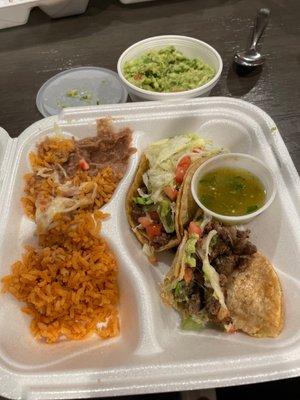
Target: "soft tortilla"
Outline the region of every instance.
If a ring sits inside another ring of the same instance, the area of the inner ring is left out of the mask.
[[[173,283],[175,283],[178,279],[180,271],[181,262],[183,255],[184,248],[188,238],[187,232],[185,231],[184,235],[180,244],[178,248],[175,256],[171,266],[167,274],[161,287],[162,291],[161,292],[161,296],[164,302],[169,305],[173,307],[180,312],[177,302],[174,301],[174,297],[170,289]]]
[[[128,221],[132,229],[136,228],[136,224],[131,215],[132,200],[137,194],[137,190],[143,183],[143,175],[147,170],[149,168],[149,164],[148,160],[144,154],[141,157],[134,179],[127,193],[125,203],[125,208],[127,216]],[[180,237],[176,229],[176,237],[170,240],[166,245],[162,246],[154,250],[158,253],[176,246],[180,243]],[[150,246],[149,240],[147,236],[143,230],[134,229],[134,233],[141,244],[149,244]]]
[[[283,327],[284,320],[283,313],[283,297],[280,282],[273,266],[267,258],[260,253],[255,253],[251,259],[250,263],[245,271],[241,271],[235,270],[230,278],[227,287],[227,299],[226,303],[229,310],[235,327],[243,331],[251,336],[260,337],[277,337],[280,333]]]
[[[207,156],[208,157],[202,157],[194,161],[191,165],[187,171],[184,181],[179,191],[176,204],[175,224],[176,230],[182,238],[184,233],[184,229],[187,224],[193,219],[199,207],[198,206],[193,197],[191,190],[191,182],[194,174],[199,167],[201,165],[211,157]]]

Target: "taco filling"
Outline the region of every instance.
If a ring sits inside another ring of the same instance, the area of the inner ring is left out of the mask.
[[[193,163],[200,158],[210,156],[219,152],[217,149],[210,148],[209,143],[202,138],[197,134],[190,133],[161,140],[149,146],[146,150],[143,156],[144,164],[145,168],[142,172],[140,181],[132,196],[129,200],[130,204],[130,218],[134,225],[133,229],[147,239],[144,243],[144,252],[156,251],[168,245],[172,240],[177,238],[176,225],[176,206],[181,187],[183,183],[188,170]]]
[[[164,289],[169,294],[163,294],[164,299],[172,297],[171,303],[179,312],[182,318],[182,329],[200,329],[209,321],[223,326],[227,331],[232,332],[235,328],[226,304],[226,289],[227,283],[234,271],[246,269],[251,258],[257,251],[256,247],[248,240],[250,231],[238,229],[234,226],[224,226],[222,223],[208,217],[198,216],[190,223],[181,247],[179,256],[171,273],[165,280]]]

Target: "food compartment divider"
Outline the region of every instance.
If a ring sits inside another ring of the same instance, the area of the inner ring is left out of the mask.
[[[74,398],[170,391],[222,386],[276,379],[299,374],[300,365],[300,322],[296,317],[300,304],[300,270],[291,261],[300,258],[299,223],[299,178],[274,122],[261,110],[243,101],[225,98],[202,98],[182,102],[158,103],[141,103],[72,109],[66,109],[57,117],[50,117],[36,123],[26,129],[15,143],[13,173],[7,179],[4,207],[9,209],[4,229],[5,233],[0,242],[1,274],[4,275],[5,253],[14,252],[13,236],[18,241],[17,229],[24,242],[32,233],[21,214],[14,215],[20,196],[20,179],[25,170],[26,158],[29,150],[42,138],[53,130],[53,124],[57,123],[64,132],[78,137],[93,135],[96,129],[95,118],[111,116],[116,127],[128,125],[134,128],[134,143],[139,151],[131,159],[128,173],[124,178],[110,202],[103,209],[111,214],[111,218],[103,223],[102,233],[107,239],[119,260],[120,266],[121,301],[121,336],[103,345],[92,339],[79,343],[70,343],[47,346],[34,342],[20,313],[20,306],[13,299],[2,301],[7,313],[0,313],[0,331],[4,332],[0,344],[0,395],[15,398],[42,399],[59,398]],[[227,335],[217,330],[208,329],[200,333],[183,332],[178,329],[179,320],[176,313],[162,304],[159,297],[159,285],[172,259],[170,255],[163,256],[156,267],[150,266],[143,255],[139,244],[129,229],[125,215],[124,198],[138,162],[139,155],[148,144],[161,137],[180,133],[184,130],[195,130],[239,150],[256,154],[269,164],[278,177],[279,193],[271,208],[251,225],[254,241],[268,255],[273,257],[282,283],[285,297],[287,323],[282,336],[275,340],[249,338],[244,334]],[[8,315],[12,315],[9,326],[5,325]],[[19,254],[12,254],[10,261],[18,258]],[[15,335],[18,329],[22,331],[19,338]],[[22,354],[14,353],[14,345]],[[265,235],[266,228],[273,234]],[[287,239],[290,233],[293,237],[293,241]],[[21,218],[19,227],[16,217]]]
[[[120,269],[121,301],[120,311],[121,317],[121,337],[108,341],[102,341],[96,338],[87,345],[83,342],[73,342],[73,348],[72,357],[95,348],[103,347],[101,359],[106,359],[107,365],[115,365],[113,358],[117,359],[117,364],[121,365],[133,353],[137,355],[160,352],[161,349],[156,339],[156,334],[153,330],[153,324],[149,322],[154,315],[151,298],[148,293],[147,283],[139,275],[139,271],[128,268],[130,262],[126,253],[122,255],[122,247],[118,245],[120,241],[118,237],[119,233],[118,226],[122,217],[124,228],[128,229],[127,220],[121,212],[119,217],[116,211],[117,203],[124,204],[123,193],[119,194],[120,184],[111,200],[102,210],[109,213],[111,217],[103,223],[103,232],[119,261]],[[13,256],[5,263],[6,267],[5,273],[9,273],[9,265],[21,255],[23,245],[34,240],[35,225],[23,215],[20,205],[23,184],[22,180],[24,172],[29,171],[28,154],[41,139],[47,134],[52,134],[54,124],[57,120],[56,116],[32,125],[29,134],[25,133],[13,141],[15,150],[13,155],[14,165],[11,172],[8,176],[7,188],[4,198],[4,207],[7,211],[7,218],[3,222],[6,227],[6,236],[1,244],[2,253],[7,252]],[[12,365],[15,369],[24,368],[30,370],[38,370],[58,362],[66,356],[64,352],[70,353],[70,347],[68,343],[63,350],[56,346],[47,346],[49,351],[40,352],[39,343],[34,341],[29,332],[28,323],[26,323],[25,333],[30,334],[25,339],[29,347],[36,344],[37,352],[32,351],[32,361],[26,352],[21,350],[22,344],[14,336],[14,347],[9,342],[13,336],[16,326],[12,323],[4,340],[7,352],[2,352],[0,343],[0,354],[5,362]],[[130,172],[134,174],[133,165],[137,163],[137,159],[130,162],[128,174],[123,180],[131,180]],[[20,245],[17,252],[13,237],[19,229]],[[14,360],[10,357],[16,349],[19,356]],[[94,123],[89,134],[95,134],[96,124]],[[16,219],[15,224],[5,223],[8,219]],[[17,311],[20,323],[25,318]],[[80,131],[84,137],[86,133],[80,127]],[[14,300],[10,299],[13,304],[20,308]],[[131,315],[126,315],[129,308]],[[58,352],[63,354],[55,354],[56,347]],[[106,350],[111,346],[112,350]],[[118,356],[112,357],[115,353]],[[73,132],[76,138],[76,132]]]

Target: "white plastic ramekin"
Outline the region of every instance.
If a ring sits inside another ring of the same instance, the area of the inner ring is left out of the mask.
[[[211,158],[201,165],[196,171],[192,179],[191,188],[194,199],[201,209],[207,214],[227,224],[243,224],[247,223],[265,211],[271,204],[275,198],[276,190],[276,180],[272,171],[260,160],[250,155],[239,153],[227,153],[229,154],[224,154]],[[230,216],[218,214],[204,206],[201,202],[198,195],[198,184],[201,178],[206,174],[218,168],[223,168],[225,167],[246,169],[260,179],[266,191],[266,199],[264,205],[256,211],[251,213],[240,216]]]
[[[197,39],[189,37],[176,35],[166,35],[162,36],[151,37],[136,43],[123,52],[118,61],[117,68],[119,76],[125,85],[133,101],[158,100],[167,100],[187,98],[192,98],[202,96],[208,96],[213,87],[215,86],[220,78],[223,66],[222,60],[218,52],[212,47],[206,43]],[[172,45],[174,46],[186,56],[192,58],[198,57],[215,69],[215,76],[207,83],[197,88],[185,91],[172,93],[163,93],[146,90],[139,88],[128,81],[123,74],[123,69],[125,62],[133,59],[150,50],[157,50]]]

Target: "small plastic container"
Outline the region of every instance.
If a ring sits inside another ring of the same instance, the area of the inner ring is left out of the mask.
[[[117,69],[119,76],[124,83],[133,101],[158,100],[170,100],[186,98],[191,98],[209,95],[212,89],[217,83],[220,78],[223,66],[223,63],[221,57],[217,51],[207,43],[191,37],[175,35],[166,35],[162,36],[151,37],[136,43],[123,52],[118,61]],[[145,52],[151,50],[157,50],[172,45],[174,46],[186,56],[192,58],[198,57],[215,69],[215,76],[207,83],[197,88],[185,91],[169,93],[163,93],[146,90],[139,88],[128,81],[123,74],[123,69],[125,62],[138,57]]]
[[[87,66],[66,70],[52,77],[44,83],[38,92],[36,99],[36,105],[41,114],[46,117],[58,114],[63,108],[88,106],[110,104],[123,103],[127,102],[128,94],[124,86],[115,72],[108,69],[97,67],[89,67]]]
[[[196,171],[192,179],[191,188],[194,199],[201,209],[207,214],[211,215],[211,216],[228,224],[245,224],[249,222],[266,210],[273,202],[276,194],[276,181],[273,173],[262,161],[257,158],[247,154],[235,153],[231,153],[227,154],[224,154],[211,158],[200,166]],[[247,170],[259,178],[263,185],[266,191],[266,199],[264,205],[256,211],[249,214],[238,216],[230,216],[218,214],[204,206],[200,200],[198,194],[198,182],[205,174],[222,167],[239,168]]]

